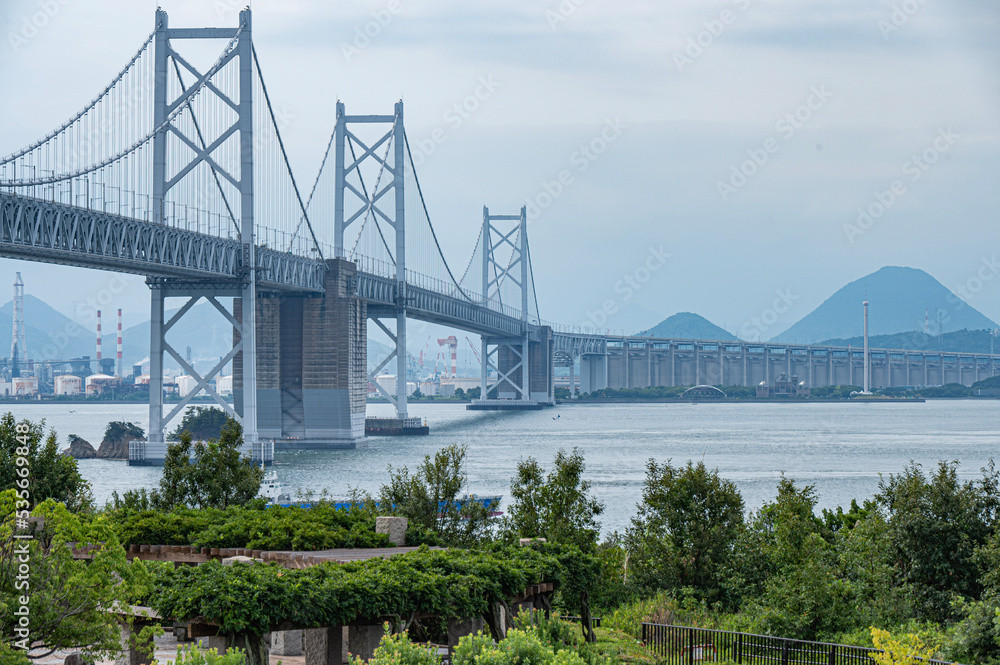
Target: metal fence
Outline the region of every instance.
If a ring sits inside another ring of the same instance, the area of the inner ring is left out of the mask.
[[[875,665],[869,654],[880,652],[877,649],[837,644],[807,641],[735,632],[679,626],[642,623],[642,641],[645,646],[661,657],[666,665],[685,665],[729,661],[742,665]],[[945,661],[931,660],[930,665],[948,665]]]

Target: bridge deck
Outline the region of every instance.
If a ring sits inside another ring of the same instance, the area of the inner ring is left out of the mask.
[[[240,282],[245,274],[241,245],[237,239],[222,238],[134,219],[110,213],[0,192],[0,256],[10,258],[144,275],[149,277]],[[322,292],[325,267],[321,261],[267,248],[257,248],[258,283],[261,287],[285,291]]]

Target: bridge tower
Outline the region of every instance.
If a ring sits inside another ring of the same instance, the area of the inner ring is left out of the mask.
[[[221,193],[220,180],[232,183],[238,192],[238,212],[232,213],[235,201],[225,201],[237,230],[241,251],[238,279],[196,280],[151,276],[147,281],[151,293],[149,440],[130,462],[161,464],[166,451],[164,432],[170,422],[180,415],[193,397],[204,389],[226,412],[242,421],[245,449],[257,461],[271,462],[274,449],[259,441],[257,431],[257,390],[242,390],[242,386],[256,387],[257,350],[255,317],[256,307],[240,307],[240,303],[254,303],[257,298],[254,209],[254,97],[251,11],[241,11],[237,28],[169,28],[167,13],[157,9],[154,42],[155,81],[153,99],[153,122],[158,130],[153,140],[152,179],[152,223],[167,224],[165,207],[169,193],[193,175],[199,166],[207,165]],[[196,117],[192,128],[177,121],[173,110],[184,104],[191,108],[191,89],[181,81],[181,67],[198,82],[210,74],[198,70],[174,48],[177,41],[232,39],[234,48],[222,57],[238,64],[237,98],[212,84],[202,94],[216,96],[220,105],[232,109],[233,120],[217,139],[205,138]],[[168,332],[201,298],[212,304],[234,327],[233,349],[203,376],[165,339]],[[164,416],[163,371],[165,354],[173,358],[198,385]],[[234,409],[209,384],[230,361],[235,362],[238,387],[234,385]],[[169,320],[165,320],[164,299],[172,297],[186,298],[186,302]],[[227,137],[238,135],[237,157],[232,159],[222,151],[232,149]],[[228,297],[237,298],[236,312],[231,313],[217,300]]]
[[[407,284],[405,202],[404,194],[405,170],[405,149],[403,105],[402,101],[396,103],[393,115],[346,115],[344,103],[338,102],[336,107],[335,158],[334,241],[337,259],[351,259],[345,244],[345,231],[353,224],[367,224],[371,219],[384,221],[394,238],[383,240],[393,263],[396,285],[396,302],[391,306],[368,306],[367,315],[391,340],[394,349],[366,378],[393,404],[400,419],[407,419],[407,359],[406,314],[408,301]],[[374,379],[394,358],[396,362],[396,387],[394,396]],[[351,128],[360,125],[389,126],[385,132],[374,138],[360,138]],[[377,165],[378,177],[369,191],[360,175],[363,165],[373,162]],[[383,323],[383,319],[395,319],[395,330],[391,329]],[[347,161],[348,136],[351,140],[351,162]],[[348,180],[355,173],[361,189]],[[355,144],[362,150],[360,157],[354,150]]]
[[[522,206],[519,215],[493,215],[484,205],[482,234],[483,250],[482,272],[483,296],[486,302],[496,300],[503,304],[501,290],[504,283],[508,280],[516,286],[520,296],[521,334],[517,337],[482,337],[480,398],[468,407],[475,410],[508,409],[533,409],[554,403],[554,350],[551,327],[534,326],[530,316],[531,296],[530,253],[528,241],[526,207]],[[490,384],[490,369],[495,374],[495,381]]]

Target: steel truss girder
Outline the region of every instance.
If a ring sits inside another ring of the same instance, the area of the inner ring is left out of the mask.
[[[505,337],[522,334],[524,325],[519,315],[514,316],[458,298],[412,285],[406,286],[407,302],[406,311],[408,317],[442,324],[481,334]],[[395,308],[399,300],[398,283],[394,280],[366,273],[358,273],[354,295],[376,307]],[[537,340],[537,328],[529,325],[529,336]],[[386,317],[391,315],[386,309]]]
[[[103,212],[0,192],[0,256],[82,267],[117,271],[151,276],[199,280],[242,279],[245,274],[240,242],[174,228]],[[272,289],[323,292],[326,267],[323,262],[271,249],[257,248],[258,283]]]

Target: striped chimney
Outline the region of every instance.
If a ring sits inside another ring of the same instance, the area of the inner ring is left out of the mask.
[[[117,355],[116,376],[120,378],[123,376],[123,356],[122,352],[123,348],[122,335],[122,311],[119,307],[118,311],[117,334]]]
[[[96,354],[98,365],[98,373],[100,370],[100,362],[102,358],[102,331],[101,318],[102,314],[101,310],[97,310],[97,343]]]

